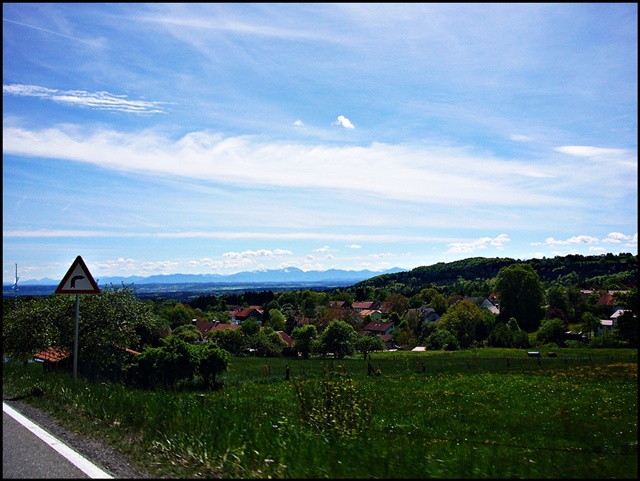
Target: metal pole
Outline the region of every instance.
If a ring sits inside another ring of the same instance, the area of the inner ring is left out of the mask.
[[[76,300],[75,323],[75,331],[74,346],[73,369],[73,380],[75,384],[77,377],[78,348],[79,326],[79,311],[80,299],[79,294],[76,294]]]

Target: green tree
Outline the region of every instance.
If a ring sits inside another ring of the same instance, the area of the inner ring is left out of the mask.
[[[229,328],[227,329],[212,330],[206,333],[206,339],[210,340],[226,351],[233,355],[241,355],[244,344],[244,336],[240,330],[239,330]]]
[[[520,328],[516,319],[511,317],[507,323],[507,325],[513,334],[513,347],[518,348],[526,348],[530,347],[530,343],[529,338],[527,333]]]
[[[581,328],[583,333],[590,339],[596,334],[600,325],[600,321],[599,317],[590,312],[584,312],[582,315],[582,321]]]
[[[265,327],[249,339],[249,346],[254,349],[257,356],[266,357],[277,357],[282,355],[282,351],[286,344],[286,343],[279,334],[270,327]]]
[[[153,331],[159,326],[149,304],[137,300],[131,287],[120,287],[111,285],[103,288],[100,294],[80,296],[78,327],[78,373],[86,376],[112,378],[119,376],[127,359],[126,348],[138,348],[140,341],[139,330]],[[63,348],[72,355],[75,343],[75,297],[66,295],[53,295],[19,303],[17,308],[7,313],[3,319],[3,349],[6,355],[27,361],[36,353],[51,347]]]
[[[538,274],[530,264],[514,264],[501,268],[496,277],[495,284],[495,289],[500,299],[500,310],[499,319],[505,321],[511,317],[516,318],[523,329],[529,332],[537,330],[543,315],[541,307],[544,297],[544,291]]]
[[[213,343],[195,345],[187,342],[176,336],[171,336],[163,340],[163,345],[157,348],[147,348],[141,353],[133,357],[127,369],[128,381],[134,385],[146,388],[162,387],[175,389],[181,385],[195,385],[198,376],[200,376],[205,387],[215,386],[216,375],[227,370],[230,354]]]
[[[341,359],[349,355],[353,355],[355,351],[355,344],[358,335],[352,325],[340,320],[335,320],[330,323],[321,334],[319,340],[320,349],[324,354],[333,353],[335,358]]]
[[[249,318],[242,322],[240,326],[240,330],[245,336],[250,337],[256,335],[260,331],[261,327],[257,320],[253,318]]]
[[[292,348],[301,353],[304,359],[309,359],[310,355],[314,349],[315,342],[317,339],[317,329],[315,325],[309,324],[307,325],[301,326],[294,328],[291,334],[293,341]]]
[[[622,315],[618,317],[614,330],[620,338],[630,343],[631,346],[637,348],[638,344],[638,294],[637,287],[634,287],[627,292],[621,293],[617,293],[613,296],[616,301],[625,311]]]
[[[175,329],[178,326],[191,323],[192,319],[196,318],[196,314],[192,308],[176,301],[169,301],[159,310],[159,315],[169,321],[171,329]]]
[[[549,309],[555,308],[560,310],[566,314],[567,312],[567,299],[565,290],[562,286],[554,285],[547,290],[547,302]]]
[[[443,315],[448,309],[449,305],[445,296],[440,293],[436,292],[431,299],[427,304],[428,307],[432,307],[438,315]]]
[[[194,344],[202,339],[202,335],[195,325],[191,324],[185,324],[175,328],[172,332],[172,335],[176,336],[188,343]]]
[[[356,341],[355,347],[357,351],[362,353],[366,360],[368,353],[378,351],[383,351],[387,348],[384,342],[379,336],[359,335]]]
[[[494,326],[489,335],[487,339],[489,346],[494,347],[502,347],[509,348],[514,347],[514,334],[512,330],[505,324],[501,322],[497,322]]]
[[[455,335],[446,329],[439,329],[429,335],[426,341],[426,345],[427,349],[432,350],[437,350],[454,351],[459,349],[459,344]]]
[[[539,345],[554,344],[560,347],[564,346],[564,340],[565,324],[561,319],[555,318],[550,319],[546,319],[542,321],[536,335],[536,343]]]
[[[279,309],[275,309],[268,310],[269,314],[269,320],[266,325],[273,328],[276,331],[281,331],[285,330],[286,318]]]
[[[128,368],[129,380],[136,385],[149,388],[160,386],[167,388],[175,388],[180,381],[192,381],[194,376],[197,371],[200,359],[198,346],[189,343],[175,336],[170,336],[163,340],[162,346],[157,348],[148,348],[133,358]]]
[[[198,371],[203,379],[205,386],[210,387],[216,387],[216,379],[217,375],[227,371],[231,356],[229,352],[219,347],[213,343],[207,343],[199,346],[200,361],[199,359]]]
[[[488,336],[486,321],[484,313],[480,307],[469,301],[463,299],[453,304],[440,319],[438,323],[437,330],[446,330],[453,334],[462,348],[468,348],[476,341],[478,342],[483,340]]]

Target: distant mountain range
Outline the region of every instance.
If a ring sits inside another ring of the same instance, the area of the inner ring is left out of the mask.
[[[207,283],[224,284],[257,283],[261,284],[276,283],[313,283],[336,282],[343,284],[356,283],[379,275],[402,272],[406,270],[397,267],[381,271],[359,270],[361,271],[333,269],[322,271],[306,271],[293,267],[280,269],[248,271],[225,275],[221,274],[183,274],[157,275],[145,277],[141,276],[135,276],[123,277],[119,276],[99,278],[94,278],[100,287],[111,285],[119,285],[123,283],[127,285],[164,284],[192,284]],[[57,286],[62,281],[48,278],[37,280],[18,281],[18,291],[21,287],[30,286]],[[13,289],[13,284],[4,283],[3,290],[6,296],[7,287]]]

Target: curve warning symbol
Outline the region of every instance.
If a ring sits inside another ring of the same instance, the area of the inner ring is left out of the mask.
[[[99,294],[100,290],[89,271],[81,256],[77,256],[77,257],[55,291],[56,294]]]

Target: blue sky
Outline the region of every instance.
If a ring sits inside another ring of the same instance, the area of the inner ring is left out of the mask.
[[[637,4],[341,4],[151,4],[3,3],[3,282],[13,282],[16,263],[20,279],[62,278],[79,254],[95,277],[188,273],[229,273],[294,266],[304,270],[410,268],[478,256],[526,259],[570,254],[637,253],[638,194],[637,129]]]

